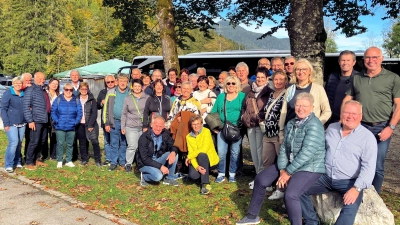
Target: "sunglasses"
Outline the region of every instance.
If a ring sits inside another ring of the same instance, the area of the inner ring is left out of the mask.
[[[72,92],[73,92],[74,89],[64,89],[65,92],[69,92],[67,91]]]
[[[176,86],[176,88],[181,88],[180,84],[179,86]]]
[[[227,85],[236,85],[236,83],[234,82],[227,82]]]
[[[107,81],[106,83],[108,84],[113,83],[115,82],[113,81]]]
[[[292,62],[289,62],[291,63],[287,63],[283,64],[286,66],[293,65],[296,63]]]

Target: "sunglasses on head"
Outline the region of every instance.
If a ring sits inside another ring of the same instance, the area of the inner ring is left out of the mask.
[[[73,92],[74,89],[64,89],[65,92],[69,92],[67,91],[72,92]]]
[[[113,81],[107,81],[106,83],[108,84],[113,83],[115,82]]]
[[[236,83],[234,82],[227,82],[227,85],[236,85]]]
[[[294,65],[294,62],[289,62],[291,63],[286,63],[283,65],[287,66],[290,65]]]

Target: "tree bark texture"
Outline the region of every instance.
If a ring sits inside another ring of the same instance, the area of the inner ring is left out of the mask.
[[[174,18],[173,7],[172,0],[158,0],[157,7],[157,18],[159,23],[160,33],[160,37],[162,44],[162,51],[165,73],[171,68],[176,68],[179,72],[179,63],[176,42],[176,36]]]
[[[325,55],[325,43],[327,36],[324,26],[323,15],[323,0],[290,0],[290,7],[291,9],[287,26],[290,42],[292,55],[298,58],[305,58],[309,60],[313,66],[314,70],[314,77],[316,82],[322,85],[323,83],[323,75]]]

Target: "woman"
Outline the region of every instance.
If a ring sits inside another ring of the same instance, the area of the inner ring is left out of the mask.
[[[200,179],[201,183],[201,187],[200,194],[208,194],[211,189],[209,178],[209,173],[211,168],[216,166],[219,162],[219,158],[214,147],[210,130],[207,128],[203,127],[203,118],[199,115],[195,115],[190,118],[189,123],[191,131],[186,137],[188,148],[188,156],[185,163],[189,168],[189,177],[194,180]]]
[[[184,111],[189,111],[196,114],[200,114],[200,103],[197,99],[192,96],[192,92],[193,90],[190,82],[183,82],[181,88],[182,86],[182,95],[174,101],[170,111],[166,125],[168,124],[168,127],[175,118],[179,112]]]
[[[211,76],[208,76],[209,84],[208,88],[216,94],[217,97],[220,93],[220,91],[218,87],[219,86],[217,81],[215,77]]]
[[[295,64],[294,68],[295,74],[291,82],[295,85],[288,87],[285,95],[285,99],[281,114],[279,125],[282,133],[285,124],[296,116],[295,111],[294,105],[296,97],[299,93],[310,93],[314,98],[314,113],[316,117],[320,119],[321,123],[324,124],[328,121],[332,114],[327,95],[324,89],[320,84],[314,83],[314,70],[312,66],[308,60],[304,59],[299,59]]]
[[[177,73],[178,73],[176,69],[174,68],[170,68],[167,73],[167,78],[163,80],[164,85],[171,90],[171,94],[171,95],[175,94],[172,92],[173,91],[173,87],[177,80]]]
[[[237,77],[236,68],[237,67],[232,66],[231,67],[230,66],[228,70],[229,76]]]
[[[151,78],[147,73],[143,72],[142,74],[142,78],[141,78],[143,82],[143,92],[151,83]]]
[[[18,77],[12,78],[12,86],[6,91],[4,93],[1,99],[1,117],[3,121],[4,129],[8,138],[8,144],[6,150],[4,166],[5,171],[10,173],[14,172],[14,168],[22,168],[21,159],[21,146],[23,138],[24,138],[26,121],[25,122],[23,111],[23,104],[22,99],[24,95],[24,91],[22,89],[23,81]]]
[[[244,101],[242,108],[242,118],[243,123],[247,128],[247,132],[250,148],[252,158],[255,169],[257,174],[261,172],[264,168],[262,154],[263,156],[263,138],[264,134],[260,127],[259,123],[261,120],[259,112],[262,111],[269,98],[272,91],[268,84],[268,71],[265,67],[260,67],[256,69],[256,82],[253,82],[251,86],[252,90],[248,93]]]
[[[99,136],[99,127],[97,121],[97,103],[92,93],[89,92],[89,86],[87,82],[81,82],[79,86],[79,92],[77,96],[80,102],[82,109],[82,116],[80,122],[76,128],[77,141],[79,141],[79,145],[81,160],[81,165],[86,166],[89,160],[88,151],[88,140],[90,141],[93,147],[95,163],[96,166],[101,167],[101,158],[99,142],[98,138]]]
[[[234,124],[234,125],[238,125],[240,120],[240,116],[243,102],[245,98],[245,94],[241,90],[241,85],[239,79],[235,77],[230,76],[225,79],[224,88],[224,93],[222,93],[218,96],[211,113],[218,112],[222,121],[225,123],[226,120]],[[220,160],[218,167],[218,174],[217,178],[215,182],[220,183],[225,180],[225,169],[226,157],[228,150],[228,146],[230,146],[229,182],[236,182],[235,176],[239,163],[239,157],[240,147],[242,139],[232,143],[227,142],[220,131],[214,131],[217,135],[217,143],[218,153]],[[226,119],[224,113],[226,107],[227,118]],[[225,108],[224,103],[225,97],[226,95],[226,106]]]
[[[176,83],[174,85],[173,90],[170,91],[174,93],[172,97],[171,95],[171,106],[172,104],[175,100],[175,99],[180,97],[182,94],[182,90],[181,86],[182,84],[180,80],[178,79]]]
[[[80,122],[82,118],[82,108],[81,104],[77,98],[73,94],[74,89],[72,83],[66,83],[63,88],[63,94],[60,94],[55,100],[52,106],[51,113],[51,117],[54,123],[55,130],[56,134],[57,144],[57,168],[62,168],[63,160],[64,145],[66,142],[66,166],[71,167],[75,167],[72,161],[72,157],[73,145],[75,134],[75,128]]]
[[[197,99],[201,104],[200,109],[200,114],[204,120],[206,116],[210,113],[216,100],[216,96],[214,92],[213,92],[208,88],[209,86],[209,79],[205,76],[200,76],[197,81],[198,86],[199,90],[193,92],[193,97]]]
[[[265,189],[270,186],[278,178],[277,185],[280,188],[286,188],[284,200],[290,222],[293,225],[302,225],[302,214],[300,202],[300,196],[314,184],[325,171],[325,138],[323,125],[313,112],[314,97],[308,93],[301,93],[296,96],[295,105],[295,111],[296,117],[288,122],[285,131],[283,142],[281,146],[277,164],[271,166],[262,171],[256,176],[254,188],[250,204],[247,215],[235,224],[257,224],[261,221],[258,216],[264,199],[266,194]]]
[[[125,97],[123,105],[121,120],[121,133],[125,135],[128,144],[126,152],[126,157],[125,172],[132,172],[132,166],[138,146],[138,141],[143,129],[144,111],[146,105],[147,99],[150,97],[143,92],[143,84],[142,80],[137,79],[133,79],[131,83],[131,87],[132,93]]]
[[[54,78],[50,79],[50,80],[46,89],[46,91],[49,97],[50,103],[52,105],[55,99],[59,96],[60,92],[59,90],[60,88],[60,84],[58,79]],[[51,121],[51,126],[49,130],[50,144],[50,158],[56,160],[56,152],[57,144],[55,132],[53,122]],[[51,120],[51,116],[50,119]]]
[[[189,80],[189,75],[190,73],[188,69],[187,68],[183,68],[180,72],[179,77],[182,83],[190,81]]]
[[[153,92],[151,96],[147,99],[143,114],[144,114],[143,125],[143,132],[147,131],[147,130],[152,119],[153,118],[158,115],[162,116],[165,119],[169,118],[168,117],[168,113],[170,112],[171,108],[171,103],[170,96],[166,95],[165,92],[164,86],[162,80],[158,79],[151,84],[153,87]]]

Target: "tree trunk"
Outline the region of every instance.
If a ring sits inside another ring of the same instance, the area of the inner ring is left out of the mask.
[[[179,70],[179,63],[176,42],[176,35],[174,21],[174,17],[172,0],[158,0],[157,7],[157,17],[159,25],[160,31],[160,36],[162,44],[162,50],[164,66],[166,72],[171,68],[175,68]]]
[[[309,60],[313,66],[315,71],[314,77],[316,82],[322,85],[323,83],[323,75],[325,55],[325,42],[327,38],[327,34],[324,28],[323,11],[323,1],[319,0],[290,0],[290,6],[291,10],[287,27],[290,40],[292,55],[298,58],[305,58]]]

